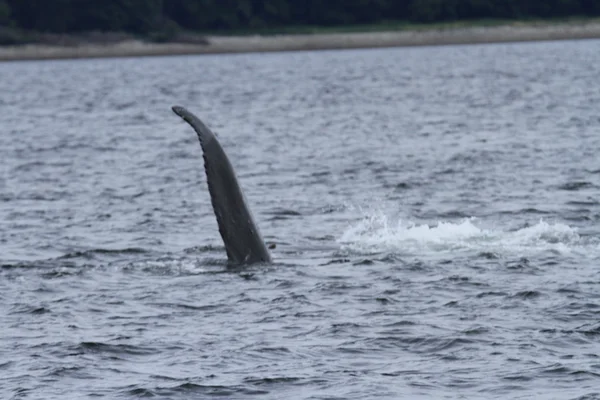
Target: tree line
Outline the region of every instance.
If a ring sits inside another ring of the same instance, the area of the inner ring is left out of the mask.
[[[145,35],[158,32],[175,32],[181,29],[202,32],[220,32],[243,31],[314,26],[324,27],[348,25],[373,24],[400,21],[423,23],[483,19],[505,19],[556,18],[574,16],[600,16],[600,0],[326,0],[115,0],[0,0],[0,27],[50,33],[75,33],[91,31],[116,31]]]

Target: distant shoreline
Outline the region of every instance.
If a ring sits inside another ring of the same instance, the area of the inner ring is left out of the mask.
[[[415,29],[398,30],[394,31],[333,33],[232,36],[205,35],[206,43],[151,43],[138,40],[127,40],[116,43],[100,44],[94,43],[72,46],[59,46],[34,44],[15,46],[0,46],[0,61],[120,57],[239,53],[370,48],[416,46],[448,45],[538,41],[600,38],[600,21],[589,21],[558,23],[519,23],[506,25]]]

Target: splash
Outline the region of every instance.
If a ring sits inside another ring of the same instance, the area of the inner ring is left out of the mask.
[[[586,246],[576,229],[561,223],[551,223],[541,220],[533,225],[514,230],[486,229],[480,227],[477,218],[467,218],[457,222],[438,221],[432,224],[419,224],[401,221],[393,222],[383,213],[376,212],[367,216],[348,228],[338,241],[346,250],[362,252],[393,252],[401,254],[415,254],[466,251],[489,252],[497,254],[530,254],[549,250],[561,253],[569,253]]]

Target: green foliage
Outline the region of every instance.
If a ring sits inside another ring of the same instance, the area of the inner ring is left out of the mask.
[[[10,21],[11,11],[9,6],[4,0],[0,0],[0,26],[3,25],[8,25]]]
[[[158,40],[169,40],[182,28],[190,31],[217,32],[261,30],[273,30],[294,27],[329,27],[355,25],[384,24],[393,21],[409,21],[423,23],[484,19],[556,18],[574,16],[600,16],[600,0],[326,0],[101,0],[0,0],[0,27],[10,27],[32,31],[55,33],[72,33],[90,31],[122,31],[146,36]]]

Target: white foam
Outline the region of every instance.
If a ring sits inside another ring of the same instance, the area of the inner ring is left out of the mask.
[[[576,250],[586,250],[587,245],[580,237],[576,229],[562,223],[549,223],[541,219],[533,225],[514,230],[506,230],[491,228],[484,229],[476,218],[468,218],[457,222],[441,221],[429,224],[398,221],[393,223],[384,213],[375,211],[348,228],[338,241],[346,250],[362,252],[392,252],[400,254],[416,254],[467,251],[490,252],[498,255],[507,254],[529,254],[551,250],[561,253],[569,253]],[[597,242],[593,247],[598,248]]]

